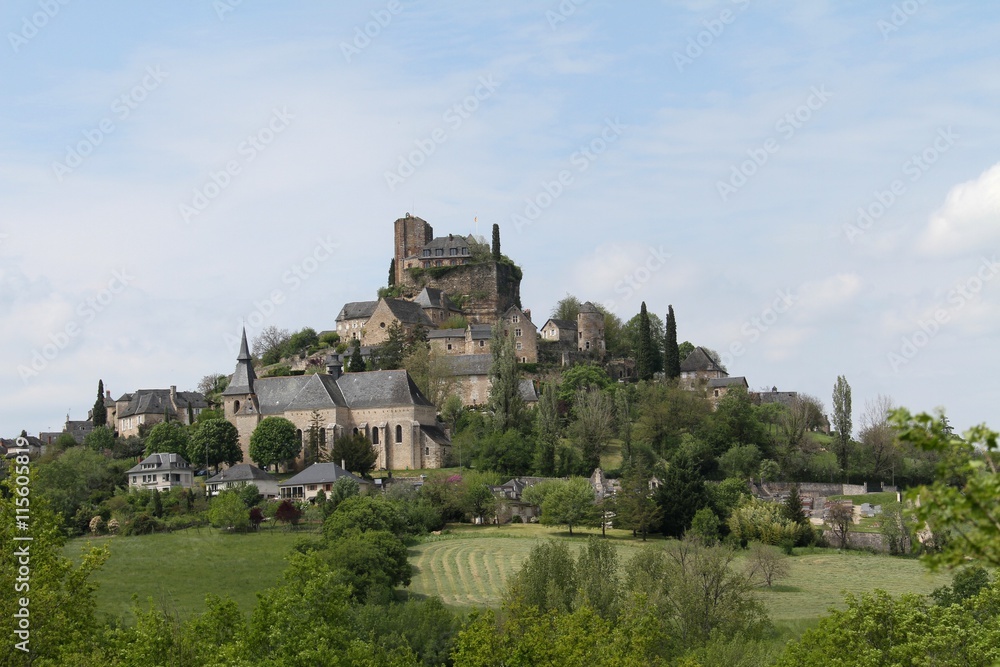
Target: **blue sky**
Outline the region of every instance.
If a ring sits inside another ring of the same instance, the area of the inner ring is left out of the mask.
[[[504,251],[523,266],[522,300],[540,327],[556,301],[567,293],[607,305],[626,320],[645,303],[661,316],[673,304],[681,338],[721,351],[733,375],[746,375],[751,387],[806,391],[828,405],[836,377],[844,374],[852,386],[856,425],[866,401],[883,394],[914,410],[945,406],[955,425],[997,424],[1000,301],[1000,89],[996,10],[985,2],[776,3],[751,0],[613,4],[591,1],[534,3],[316,2],[88,3],[4,2],[0,51],[0,317],[0,431],[58,430],[67,413],[84,419],[101,377],[115,396],[140,388],[193,388],[205,373],[233,371],[239,326],[330,329],[343,302],[370,298],[386,278],[394,219],[408,211],[429,220],[437,234],[483,232],[500,223]]]

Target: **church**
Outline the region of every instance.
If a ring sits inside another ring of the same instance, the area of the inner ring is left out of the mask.
[[[262,419],[271,416],[285,417],[295,425],[300,442],[308,433],[316,411],[320,417],[320,438],[327,451],[335,439],[347,434],[364,434],[372,443],[378,453],[377,468],[391,470],[438,468],[447,465],[451,447],[450,439],[437,419],[436,408],[420,391],[405,370],[374,371],[343,374],[339,362],[329,363],[325,374],[256,378],[244,330],[236,368],[229,385],[223,393],[224,417],[238,429],[245,462],[250,461],[249,442],[251,434]],[[296,463],[300,469],[303,462],[301,454]]]

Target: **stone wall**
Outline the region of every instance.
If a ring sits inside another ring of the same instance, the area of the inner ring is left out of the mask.
[[[858,485],[834,483],[798,483],[800,494],[821,497],[836,495],[860,495],[868,493],[865,485]],[[764,485],[772,494],[781,494],[789,492],[795,484],[786,482],[769,482]]]
[[[879,533],[852,532],[848,532],[848,548],[851,549],[884,552],[888,551],[884,543],[883,536]],[[839,545],[839,539],[831,530],[825,530],[821,532],[823,537],[828,546],[835,548]]]
[[[519,304],[520,298],[520,270],[514,266],[492,262],[438,268],[448,268],[439,278],[433,278],[429,272],[435,269],[420,271],[415,279],[409,271],[405,272],[403,283],[411,297],[425,287],[440,289],[455,301],[459,302],[469,322],[493,324],[509,307]]]

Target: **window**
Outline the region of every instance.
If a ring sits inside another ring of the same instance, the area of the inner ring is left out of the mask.
[[[239,412],[240,407],[240,402],[239,400],[235,400],[233,404],[233,410],[234,414]]]
[[[431,253],[430,249],[424,249],[423,251],[423,255],[424,257],[428,257],[432,254]]]
[[[522,357],[521,359],[521,363],[528,363],[527,361],[527,357]]]
[[[314,484],[312,484],[307,486],[309,491],[315,491],[316,489],[316,485]]]
[[[468,255],[469,253],[469,249],[468,247],[464,247],[463,249],[462,247],[462,254],[464,255]]]
[[[354,429],[353,427],[353,433],[354,435],[358,435],[359,434],[359,430],[356,426]]]
[[[586,341],[585,345],[585,349],[588,350],[590,349],[590,341]]]
[[[375,427],[372,431],[372,443],[375,444],[379,444],[379,431],[378,427]]]
[[[453,348],[452,344],[448,343],[450,344],[447,344],[447,350],[452,350]]]
[[[457,248],[450,248],[449,251],[449,255],[451,256],[455,256],[459,253],[457,253]]]
[[[169,482],[170,478],[170,474],[166,473],[162,475],[162,481]]]
[[[435,262],[435,266],[439,266],[439,267],[443,265],[442,262],[442,260],[436,260]]]
[[[132,482],[135,483],[138,481],[137,476],[133,476],[132,478]]]
[[[515,330],[515,337],[522,337],[522,329],[518,328],[516,329]]]
[[[521,350],[522,348],[522,344],[519,340],[516,344],[516,348],[517,350]]]
[[[479,346],[482,347],[486,346],[485,345],[485,341],[484,340],[480,340],[479,342]]]
[[[719,396],[719,391],[720,390],[716,389],[714,391],[714,396],[717,397]]]
[[[444,255],[443,248],[438,248],[436,249],[435,250],[435,255],[436,257],[440,257]]]
[[[425,447],[425,455],[429,455],[429,447]]]
[[[402,426],[397,424],[396,429],[396,442],[401,444],[402,440]]]
[[[515,323],[515,324],[519,322],[519,318],[518,315],[513,315],[511,319],[512,322]]]

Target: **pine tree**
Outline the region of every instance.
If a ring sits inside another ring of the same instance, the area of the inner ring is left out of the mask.
[[[107,412],[104,404],[105,396],[105,392],[102,378],[99,382],[97,393],[97,399],[95,402],[92,414],[92,421],[95,428],[106,425],[107,421]]]
[[[492,257],[494,261],[498,261],[501,259],[500,238],[499,224],[494,223],[492,227]]]
[[[800,525],[806,525],[808,521],[805,514],[799,490],[798,484],[794,484],[791,489],[789,495],[785,501],[782,508],[782,513],[785,518],[794,522]]]
[[[319,411],[315,408],[312,412],[306,445],[304,455],[304,463],[306,467],[313,464],[323,462],[327,459],[327,453],[325,443],[325,435],[322,428],[322,419]]]
[[[396,261],[394,257],[390,262],[389,270],[388,275],[388,282],[387,284],[390,288],[396,285]]]
[[[641,305],[638,338],[636,354],[636,369],[639,380],[650,380],[653,376],[653,366],[652,343],[650,326],[650,322],[645,302],[643,301]]]
[[[365,372],[365,363],[360,350],[360,342],[356,338],[353,350],[349,359],[347,371],[350,372]]]
[[[667,379],[676,379],[680,377],[680,354],[677,340],[676,321],[672,305],[669,305],[666,323],[665,346],[665,371]]]

